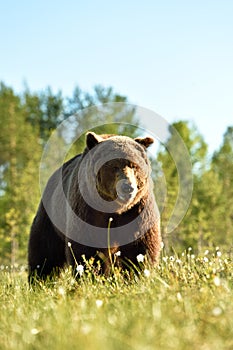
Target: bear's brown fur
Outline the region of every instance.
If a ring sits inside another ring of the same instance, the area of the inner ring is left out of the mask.
[[[88,261],[92,256],[96,260],[101,260],[104,272],[108,271],[110,262],[115,261],[120,267],[137,265],[137,255],[142,254],[147,254],[148,260],[152,263],[158,260],[161,240],[160,231],[159,214],[153,193],[153,185],[150,175],[151,171],[146,149],[153,141],[150,137],[133,139],[125,136],[109,135],[98,135],[89,131],[86,137],[86,148],[83,153],[75,157],[67,162],[50,177],[44,192],[37,213],[32,225],[30,234],[28,259],[29,263],[29,278],[38,277],[45,278],[54,270],[58,271],[66,265],[83,264],[83,255]],[[118,250],[121,253],[115,254]]]

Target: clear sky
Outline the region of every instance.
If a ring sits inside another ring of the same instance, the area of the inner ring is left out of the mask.
[[[18,91],[22,91],[24,80],[32,90],[41,90],[50,85],[56,93],[60,88],[65,96],[70,96],[75,86],[78,85],[84,90],[90,91],[96,83],[114,87],[116,91],[127,96],[131,102],[153,110],[170,122],[182,119],[195,121],[194,122],[210,147],[211,151],[219,147],[223,134],[228,126],[233,124],[233,0],[147,0],[143,1],[71,0],[42,0],[38,1],[26,0],[0,0],[0,79]]]

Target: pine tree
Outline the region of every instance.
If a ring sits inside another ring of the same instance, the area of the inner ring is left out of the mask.
[[[2,259],[10,261],[12,265],[19,261],[22,250],[26,245],[31,217],[37,203],[39,195],[38,190],[38,168],[41,151],[38,141],[37,135],[33,132],[31,125],[26,121],[27,117],[27,112],[19,96],[15,95],[13,90],[2,84],[0,86],[0,110],[1,126],[0,130],[1,152],[1,162],[0,166],[1,170],[0,195],[0,216],[1,254]],[[26,252],[24,249],[24,261],[26,257]]]
[[[64,102],[61,91],[56,94],[53,93],[49,86],[46,90],[39,93],[31,93],[29,89],[26,89],[23,94],[23,100],[24,100],[27,113],[27,119],[30,123],[37,131],[39,130],[40,137],[43,144],[47,141],[52,132],[64,119]]]
[[[215,236],[217,237],[219,244],[225,243],[227,248],[233,247],[233,185],[233,127],[228,127],[225,133],[223,138],[223,142],[219,150],[214,153],[211,165],[213,173],[214,172],[221,184],[221,187],[218,200],[218,209],[216,213],[217,218],[216,223],[215,232]]]
[[[198,179],[205,171],[207,148],[206,144],[196,128],[196,127],[184,121],[180,121],[172,124],[170,130],[170,136],[165,145],[161,147],[158,153],[158,161],[162,170],[158,171],[155,184],[163,182],[166,187],[167,194],[163,191],[166,195],[162,217],[162,235],[167,246],[179,247],[182,249],[191,245],[197,248],[200,233],[195,223],[201,220],[201,213],[194,213],[193,203],[194,203],[198,188]],[[169,234],[167,232],[167,226],[172,217],[174,221],[178,223],[178,219],[182,217],[182,212],[185,207],[186,194],[186,190],[192,190],[192,180],[194,184],[191,203],[186,214],[181,223]],[[188,150],[188,159],[184,152],[184,147],[180,139],[181,137]],[[180,201],[177,206],[177,199],[179,193]],[[197,207],[200,212],[199,199],[198,199]],[[186,169],[188,165],[192,165],[192,169]],[[175,154],[176,165],[173,158]],[[172,158],[171,151],[174,153]],[[177,132],[181,135],[177,136]],[[189,170],[193,171],[190,174]],[[179,175],[177,170],[179,168]]]

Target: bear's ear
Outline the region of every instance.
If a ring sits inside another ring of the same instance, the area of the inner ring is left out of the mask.
[[[86,144],[89,150],[90,150],[103,140],[101,136],[98,135],[93,132],[88,132],[86,135]]]
[[[147,137],[143,138],[135,138],[135,141],[140,144],[146,148],[147,148],[152,144],[154,143],[154,139],[150,137]]]

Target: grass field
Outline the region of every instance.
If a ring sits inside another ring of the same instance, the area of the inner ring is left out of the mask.
[[[207,251],[199,256],[193,256],[191,249],[178,256],[166,256],[163,252],[160,264],[152,270],[148,269],[146,263],[142,262],[142,275],[123,279],[116,269],[112,277],[105,278],[94,274],[90,262],[84,273],[79,265],[80,280],[76,282],[69,270],[65,271],[60,279],[54,280],[38,286],[33,290],[28,287],[26,271],[8,271],[7,267],[2,267],[0,275],[0,349],[16,350],[37,349],[50,349],[119,350],[186,349],[211,350],[233,349],[233,261],[229,255],[222,254],[218,249],[211,253]]]

